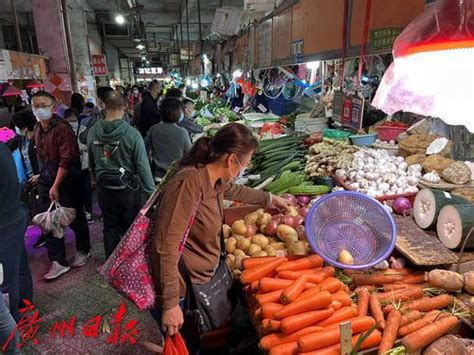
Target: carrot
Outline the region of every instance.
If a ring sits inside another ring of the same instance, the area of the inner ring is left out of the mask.
[[[324,280],[315,287],[313,287],[303,292],[296,300],[306,299],[307,298],[312,296],[312,295],[316,294],[322,290],[325,290],[329,292],[334,293],[340,290],[343,284],[340,280],[331,277]]]
[[[352,305],[352,301],[350,295],[345,292],[341,290],[333,294],[332,295],[332,300],[335,301],[339,302],[343,307]]]
[[[327,291],[320,291],[320,292],[306,299],[297,300],[285,306],[274,314],[275,319],[280,320],[289,316],[319,309],[327,307],[331,302],[331,294]]]
[[[294,280],[290,280],[280,279],[269,277],[264,277],[260,279],[260,292],[265,293],[274,291],[279,290],[283,290],[288,287],[292,285],[294,282]],[[311,283],[305,283],[304,285],[304,289],[307,289],[316,286],[315,284]]]
[[[304,274],[308,275],[312,275],[318,273],[320,269],[321,268],[313,268],[311,269],[307,269],[295,271],[282,271],[277,274],[279,279],[294,280],[295,280],[300,276]]]
[[[358,299],[357,303],[358,307],[358,314],[359,316],[363,316],[367,315],[369,304],[370,292],[365,288],[363,288],[358,291],[357,295]]]
[[[259,291],[259,281],[257,280],[255,281],[253,281],[250,285],[250,291],[251,293],[255,293]]]
[[[380,329],[384,329],[385,327],[384,313],[383,312],[382,307],[379,300],[376,296],[376,295],[372,294],[369,299],[369,303],[371,312],[377,323],[379,323],[378,328]]]
[[[301,352],[307,351],[311,351],[335,344],[340,341],[340,328],[331,329],[304,335],[298,339],[298,346]],[[375,320],[371,317],[361,317],[357,321],[353,320],[351,323],[351,328],[353,333],[358,333],[369,330],[375,323]]]
[[[395,291],[383,293],[379,293],[375,296],[381,301],[389,301],[404,302],[412,300],[421,298],[424,296],[424,292],[423,288],[419,287],[410,287],[412,288],[407,288]]]
[[[333,315],[327,319],[316,324],[319,326],[323,327],[349,319],[357,316],[357,308],[353,307],[344,307],[340,309],[336,311],[335,311]]]
[[[337,310],[341,308],[342,308],[342,306],[341,302],[340,302],[336,300],[332,300],[331,304],[329,306],[330,309]]]
[[[401,309],[402,311],[415,310],[424,311],[428,311],[445,308],[452,304],[454,300],[454,297],[448,294],[444,294],[429,298],[423,298],[412,301],[404,304]]]
[[[414,288],[419,287],[426,288],[430,286],[427,284],[416,284],[398,283],[394,283],[392,284],[387,284],[383,285],[384,290],[385,292],[389,292],[396,291],[409,288]]]
[[[408,275],[404,277],[402,282],[406,284],[421,284],[425,282],[425,274],[423,273],[421,274],[414,274]]]
[[[408,275],[412,273],[413,271],[413,270],[406,268],[400,268],[396,269],[392,268],[389,268],[382,271],[383,274],[389,274],[393,275],[395,274],[404,275]]]
[[[254,317],[256,320],[260,320],[262,317],[261,312],[261,308],[257,308],[254,313]]]
[[[418,351],[422,349],[439,338],[450,332],[458,323],[458,318],[454,316],[449,316],[438,320],[404,337],[401,342],[403,346],[407,347],[408,352],[414,352]]]
[[[374,317],[366,316],[355,316],[357,317],[350,318],[343,321],[331,324],[322,328],[326,331],[328,330],[339,329],[341,323],[350,322],[351,324],[353,323],[357,325],[366,321],[368,317],[369,318],[373,318]]]
[[[401,322],[400,326],[402,327],[417,320],[422,318],[424,315],[423,313],[417,310],[412,311],[408,312],[402,316]]]
[[[373,274],[368,275],[366,274],[357,274],[352,276],[352,280],[354,284],[358,286],[369,285],[369,286],[374,285],[380,285],[402,281],[404,277],[403,275],[395,275]]]
[[[281,290],[275,290],[277,291],[269,292],[270,293],[257,294],[255,297],[259,305],[262,306],[267,303],[278,303],[282,292]]]
[[[298,354],[298,345],[296,341],[293,341],[293,342],[281,344],[272,348],[269,353],[271,355],[287,355]]]
[[[323,266],[323,259],[318,255],[311,255],[307,257],[292,261],[288,261],[278,266],[276,270],[278,273],[282,271],[294,271],[314,268]]]
[[[395,342],[396,341],[402,315],[398,310],[393,310],[388,315],[383,335],[381,342],[379,346],[378,353],[380,355],[385,354],[388,350],[392,349]]]
[[[333,345],[322,348],[314,351],[308,352],[300,352],[299,355],[341,355],[341,345],[342,344],[338,343]],[[377,347],[380,342],[382,338],[380,331],[374,330],[364,341],[361,346],[359,350],[371,349],[369,348]],[[357,343],[362,334],[358,334],[352,337],[352,346],[354,347]]]
[[[242,261],[242,265],[244,270],[251,269],[264,264],[277,258],[278,257],[272,256],[268,256],[266,257],[257,257],[247,258]]]
[[[323,328],[316,326],[309,326],[311,327],[304,328],[298,331],[291,334],[276,333],[270,334],[265,336],[260,339],[260,346],[263,350],[268,351],[273,348],[281,344],[283,344],[297,341],[301,336],[314,332],[321,331]]]
[[[265,303],[267,304],[263,304],[261,308],[261,313],[263,318],[273,318],[273,316],[275,312],[283,307],[284,306],[278,303]]]
[[[265,334],[271,333],[279,331],[281,326],[281,322],[276,320],[270,319],[263,319],[262,322],[262,326]]]
[[[399,329],[399,334],[402,338],[403,337],[416,331],[417,330],[422,328],[428,325],[441,318],[443,318],[448,315],[438,310],[435,310],[428,313],[423,317],[404,326]]]
[[[284,333],[289,334],[328,318],[335,312],[332,308],[320,310],[306,312],[299,314],[294,315],[284,318],[281,322],[281,329]]]
[[[287,287],[284,289],[280,297],[280,299],[281,303],[286,304],[293,302],[303,291],[305,288],[307,281],[307,275],[302,274],[298,279],[293,282]]]
[[[277,257],[253,268],[244,270],[240,277],[240,281],[245,284],[248,284],[270,274],[279,266],[283,263],[285,263],[287,259],[283,257]]]

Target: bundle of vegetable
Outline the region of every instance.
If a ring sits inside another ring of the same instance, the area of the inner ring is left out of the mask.
[[[271,182],[264,189],[276,195],[280,195],[289,192],[294,195],[305,195],[312,196],[324,194],[330,191],[329,187],[325,185],[314,185],[313,182],[308,180],[308,176],[303,172],[293,172],[286,169],[303,168],[299,162],[292,162],[283,168],[283,172],[278,179]]]
[[[403,157],[397,157],[391,156],[384,150],[378,150],[364,148],[354,154],[354,158],[349,169],[340,169],[336,171],[336,177],[340,179],[353,190],[364,193],[370,196],[375,197],[390,195],[398,195],[408,193],[414,193],[418,192],[417,185],[421,176],[422,165],[412,165],[409,168]]]
[[[339,328],[340,323],[350,319],[353,333],[353,346],[357,343],[361,335],[375,324],[375,320],[367,316],[358,317],[356,308],[352,301],[348,289],[341,281],[334,277],[335,269],[331,267],[323,267],[323,261],[317,254],[308,257],[285,261],[276,258],[256,259],[248,259],[244,261],[244,270],[241,280],[245,283],[253,301],[254,323],[263,336],[260,341],[260,348],[271,355],[286,354],[295,354],[302,352],[319,350],[327,352],[335,350],[337,354],[340,339]],[[375,330],[358,349],[364,349],[377,346],[381,339],[380,333]]]
[[[304,215],[308,209],[303,205],[293,196],[286,196],[296,205],[302,206],[301,208],[291,207],[291,211],[284,214],[272,215],[260,209],[247,215],[244,219],[235,221],[232,226],[224,225],[223,230],[227,255],[227,263],[232,270],[235,277],[239,277],[241,273],[243,260],[250,257],[257,257],[293,255],[307,255],[311,252],[306,237],[304,226]]]
[[[358,147],[350,145],[347,140],[336,140],[324,138],[323,142],[310,146],[309,153],[306,157],[307,161],[305,172],[312,177],[319,177],[332,175],[337,169],[349,169],[351,166],[353,158],[353,153],[357,151]]]

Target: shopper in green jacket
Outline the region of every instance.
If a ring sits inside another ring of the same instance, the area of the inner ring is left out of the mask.
[[[123,120],[126,109],[126,98],[117,91],[111,91],[105,97],[105,119],[97,121],[88,134],[87,142],[89,154],[89,159],[92,171],[96,179],[98,188],[98,202],[102,211],[105,255],[109,257],[119,242],[123,235],[131,225],[142,205],[141,195],[142,191],[147,195],[151,194],[155,187],[143,140],[139,132]]]

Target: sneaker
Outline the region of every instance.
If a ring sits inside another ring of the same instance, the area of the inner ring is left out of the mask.
[[[44,236],[45,235],[40,235],[40,236],[37,241],[33,244],[33,248],[37,249],[42,247],[45,246],[46,242]]]
[[[53,261],[51,265],[50,269],[48,273],[44,275],[44,279],[47,280],[53,280],[66,273],[70,270],[70,266],[64,266],[55,261]]]
[[[85,214],[88,224],[93,224],[94,222],[94,220],[91,213],[87,212],[85,212]]]
[[[81,267],[85,265],[90,257],[90,253],[86,253],[81,251],[77,251],[71,264],[71,266],[75,268],[77,267]]]

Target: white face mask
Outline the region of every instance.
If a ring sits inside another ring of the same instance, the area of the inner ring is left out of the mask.
[[[236,176],[235,177],[233,176],[229,166],[229,172],[231,176],[231,180],[234,181],[241,179],[245,174],[246,170],[247,169],[242,167],[240,162],[238,158],[236,157],[238,165],[239,165],[240,169],[239,174]]]
[[[21,136],[25,136],[25,134],[22,130],[17,127],[15,127],[15,130],[17,134]]]
[[[42,121],[50,119],[52,116],[52,107],[46,108],[40,108],[36,109],[33,107],[32,111],[34,115],[37,119],[38,120]]]

